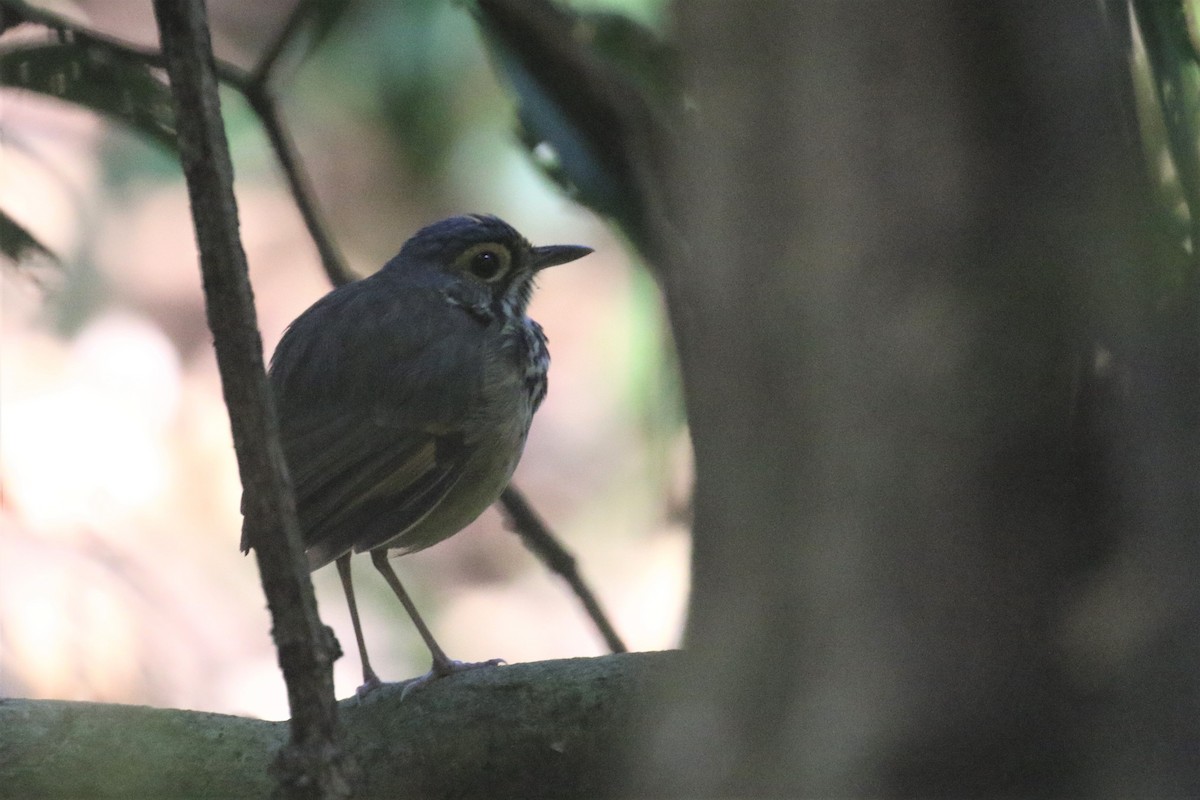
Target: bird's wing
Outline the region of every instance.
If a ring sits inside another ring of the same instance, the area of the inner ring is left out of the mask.
[[[482,372],[481,326],[456,307],[441,313],[442,295],[422,287],[397,287],[375,276],[332,292],[299,317],[285,333],[272,360],[270,376],[277,403],[284,453],[294,485],[299,519],[313,569],[352,549],[363,550],[379,546],[420,522],[454,487],[470,448],[462,428],[478,395]]]
[[[320,420],[311,425],[287,424],[283,440],[285,456],[293,472],[297,511],[311,565],[314,569],[353,549],[361,551],[378,547],[417,524],[444,499],[460,477],[462,464],[468,453],[461,436],[395,428],[383,425],[369,415],[343,414],[334,421]]]

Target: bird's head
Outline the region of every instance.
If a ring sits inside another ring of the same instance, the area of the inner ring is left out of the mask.
[[[534,276],[542,269],[576,260],[592,252],[591,248],[574,245],[533,246],[509,224],[492,215],[465,215],[444,219],[420,230],[405,243],[399,254],[386,268],[413,277],[421,273],[443,285],[450,299],[483,316],[523,316],[532,293]]]

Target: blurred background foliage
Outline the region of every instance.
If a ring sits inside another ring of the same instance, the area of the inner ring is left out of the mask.
[[[4,227],[4,280],[0,393],[0,695],[136,702],[281,717],[287,710],[254,567],[237,552],[240,490],[204,314],[186,194],[171,145],[169,103],[159,72],[104,45],[107,37],[143,56],[157,49],[150,4],[78,2],[5,3],[0,53],[0,218]],[[576,267],[546,275],[531,312],[548,330],[554,357],[550,395],[536,423],[516,482],[570,548],[630,647],[648,649],[677,645],[687,587],[687,535],[679,511],[689,482],[690,458],[657,289],[619,233],[579,206],[528,156],[512,96],[495,74],[469,2],[353,0],[306,4],[307,22],[283,51],[269,81],[333,240],[353,272],[365,275],[384,262],[418,226],[451,213],[484,211],[501,214],[536,243],[586,242],[598,253]],[[573,597],[529,555],[491,510],[463,535],[397,565],[447,648],[457,658],[523,660],[597,654],[605,648]],[[268,353],[287,323],[329,287],[259,118],[239,91],[225,87],[221,96],[234,158],[242,228]],[[212,0],[209,7],[217,58],[245,78],[286,24],[297,3]],[[570,3],[595,18],[607,51],[654,76],[662,49],[620,45],[659,41],[665,10],[658,0]],[[361,579],[366,628],[386,680],[425,671],[423,648],[380,581]],[[315,576],[322,614],[345,645],[353,641],[333,571]],[[352,692],[359,669],[347,659],[335,665],[338,695]],[[66,35],[34,23],[44,11],[79,27]]]
[[[1162,239],[1170,244],[1165,251],[1158,254],[1154,277],[1159,279],[1143,282],[1156,288],[1154,304],[1194,304],[1200,280],[1200,0],[1185,0],[1169,3],[1139,0],[1131,5],[1131,64],[1137,117],[1148,169],[1161,212],[1155,217],[1167,232]]]

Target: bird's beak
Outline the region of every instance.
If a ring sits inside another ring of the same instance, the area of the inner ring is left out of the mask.
[[[592,248],[583,246],[571,245],[552,245],[532,248],[532,266],[536,272],[548,267],[564,264],[581,258],[593,252]]]

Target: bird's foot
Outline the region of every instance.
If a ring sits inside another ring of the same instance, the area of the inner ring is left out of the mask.
[[[371,693],[383,686],[383,683],[373,671],[364,675],[364,683],[357,688],[356,695],[359,701],[363,700]]]
[[[413,690],[431,683],[439,679],[455,674],[481,668],[494,667],[508,663],[503,659],[498,658],[482,662],[464,662],[453,660],[435,661],[430,671],[408,683],[403,690],[401,696],[402,701]]]

